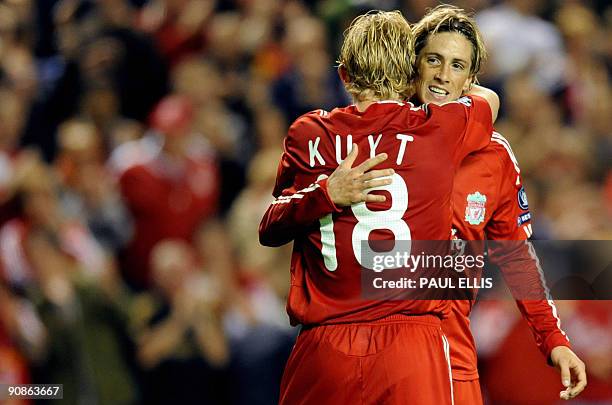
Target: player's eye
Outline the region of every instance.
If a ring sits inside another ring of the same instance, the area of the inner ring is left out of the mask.
[[[453,63],[452,65],[453,69],[460,71],[463,71],[465,68],[466,67],[462,64],[460,63]]]
[[[434,65],[440,64],[439,63],[439,59],[436,57],[428,57],[427,59],[427,63]]]

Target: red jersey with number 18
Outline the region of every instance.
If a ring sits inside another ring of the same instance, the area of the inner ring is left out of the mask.
[[[300,117],[290,127],[278,173],[274,194],[277,199],[271,204],[260,225],[260,240],[264,245],[277,246],[294,239],[291,269],[291,284],[287,307],[292,324],[325,324],[369,321],[395,314],[432,314],[444,316],[450,303],[438,300],[366,300],[361,297],[362,242],[370,240],[449,240],[452,219],[451,196],[455,170],[466,155],[487,145],[492,131],[491,111],[487,102],[477,97],[467,97],[442,106],[428,105],[416,109],[411,103],[388,101],[374,103],[361,113],[354,105],[329,111],[317,110]],[[385,203],[360,203],[342,209],[335,206],[328,197],[326,180],[351,149],[354,143],[360,148],[355,165],[382,152],[390,157],[376,169],[394,168],[392,185],[372,189],[387,195]]]

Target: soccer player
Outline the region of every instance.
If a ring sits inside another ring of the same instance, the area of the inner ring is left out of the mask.
[[[453,233],[456,238],[467,240],[524,241],[532,235],[531,216],[517,161],[507,140],[497,132],[493,132],[490,145],[464,159],[454,179],[453,204]],[[485,48],[474,20],[459,8],[443,5],[432,10],[413,27],[417,57],[416,97],[423,103],[442,104],[461,97],[475,82],[485,55]],[[536,280],[540,285],[543,299],[517,300],[517,306],[533,332],[537,345],[549,362],[559,369],[565,390],[560,393],[561,398],[569,399],[578,395],[586,385],[585,365],[570,349],[569,341],[561,329],[554,302],[548,299],[545,285],[540,284],[539,264],[532,247],[526,243],[498,242],[491,245],[490,260],[499,265],[508,284],[524,281],[527,274],[535,275],[528,280]],[[455,300],[452,306],[452,315],[443,321],[443,329],[450,343],[455,404],[482,404],[479,384],[474,341],[469,328],[469,315],[473,301]]]
[[[437,300],[366,300],[361,298],[361,242],[386,229],[392,231],[383,237],[396,240],[449,240],[452,221],[450,202],[454,172],[464,156],[488,144],[499,101],[495,93],[477,87],[472,92],[482,95],[427,108],[417,108],[405,100],[410,90],[414,56],[410,26],[399,12],[374,12],[356,18],[348,29],[341,49],[339,73],[356,104],[330,111],[317,110],[299,117],[289,129],[274,191],[277,198],[270,206],[260,224],[260,240],[263,245],[279,246],[295,238],[291,267],[291,284],[287,307],[292,324],[303,326],[285,370],[281,386],[281,404],[339,403],[432,404],[452,404],[448,345],[441,331],[440,319],[448,314],[450,302]],[[350,193],[328,193],[328,186],[340,179],[352,184]],[[373,189],[385,191],[392,198],[370,193]],[[378,170],[370,170],[383,162]]]

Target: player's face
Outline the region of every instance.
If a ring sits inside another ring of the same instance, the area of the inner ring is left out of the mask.
[[[439,104],[455,100],[461,96],[463,92],[469,90],[473,78],[470,72],[472,54],[473,50],[470,41],[461,34],[453,32],[442,32],[430,36],[425,47],[419,53],[417,62],[418,74],[416,85],[417,95],[421,102]]]

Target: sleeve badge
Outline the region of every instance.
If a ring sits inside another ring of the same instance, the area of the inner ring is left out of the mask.
[[[528,210],[529,208],[527,196],[526,192],[523,186],[518,192],[517,196],[517,200],[519,207],[523,210]]]

